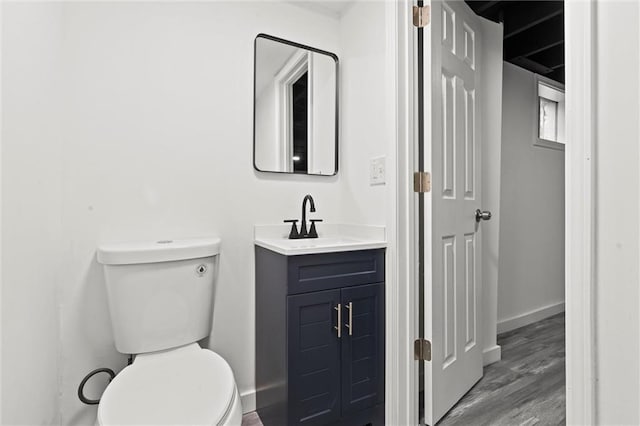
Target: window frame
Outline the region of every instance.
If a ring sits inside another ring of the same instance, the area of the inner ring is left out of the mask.
[[[566,98],[565,85],[540,75],[536,74],[534,79],[535,105],[534,135],[533,142],[533,146],[548,148],[561,151],[565,151],[565,142],[559,142],[540,138],[540,104],[539,85],[541,84],[555,90],[561,91],[565,97],[565,110],[563,118],[566,130]]]

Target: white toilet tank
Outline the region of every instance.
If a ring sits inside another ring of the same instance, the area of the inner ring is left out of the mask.
[[[170,240],[151,242],[105,244],[98,247],[97,258],[104,267],[108,300],[116,348],[120,352],[126,354],[138,354],[168,349],[195,342],[209,335],[211,329],[216,261],[220,248],[220,238],[202,238],[200,239]]]

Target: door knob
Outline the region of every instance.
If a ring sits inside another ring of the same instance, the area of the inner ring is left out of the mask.
[[[480,222],[482,220],[490,220],[492,216],[491,212],[489,211],[482,211],[479,209],[477,209],[475,213],[475,216],[476,222]]]

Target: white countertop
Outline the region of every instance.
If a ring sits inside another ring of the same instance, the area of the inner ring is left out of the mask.
[[[292,225],[287,224],[279,225],[255,225],[254,238],[255,244],[281,254],[290,256],[295,255],[315,254],[384,248],[387,246],[384,226],[335,224],[316,223],[319,238],[287,239]]]

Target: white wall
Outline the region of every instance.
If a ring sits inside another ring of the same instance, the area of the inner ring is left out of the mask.
[[[500,360],[500,348],[497,344],[497,315],[498,293],[499,253],[500,210],[502,123],[503,26],[479,17],[482,25],[482,87],[484,91],[480,100],[483,117],[481,125],[482,139],[482,209],[492,211],[492,220],[481,224],[482,239],[482,307],[481,314],[482,322],[483,356],[485,365]]]
[[[339,82],[336,78],[336,69],[335,62],[332,57],[313,53],[312,86],[312,123],[334,123],[336,115],[336,87]],[[308,165],[309,173],[318,174],[334,174],[336,165],[335,158],[336,148],[335,150],[336,129],[335,125],[317,125],[313,124],[312,141],[309,152],[311,161]]]
[[[57,283],[59,279],[62,223],[61,210],[62,154],[60,134],[60,116],[61,92],[57,89],[60,82],[60,48],[61,36],[60,7],[53,5],[4,3],[3,7],[2,38],[2,221],[2,410],[1,423],[6,424],[58,424],[59,316],[57,302]]]
[[[595,171],[595,301],[596,419],[598,425],[640,425],[640,348],[638,338],[640,334],[639,295],[640,231],[639,227],[640,209],[640,151],[638,143],[640,139],[640,34],[637,23],[640,18],[640,8],[637,2],[610,1],[597,3],[595,61],[597,121],[594,125],[596,134]]]
[[[379,201],[387,202],[387,188],[393,188],[394,180],[388,180],[386,185],[370,186],[369,181],[369,163],[371,158],[386,155],[389,125],[387,117],[392,117],[395,113],[394,105],[382,95],[388,77],[385,59],[386,34],[383,30],[385,9],[384,2],[375,1],[371,2],[357,2],[349,8],[341,20],[339,37],[342,50],[340,61],[341,72],[340,91],[341,114],[342,118],[340,125],[341,132],[339,173],[343,178],[343,199],[349,202],[349,208],[343,211],[344,220],[349,223],[377,224],[384,223],[388,213],[386,206]],[[392,167],[393,158],[388,158],[387,167]],[[393,168],[386,174],[393,177]]]
[[[504,69],[501,170],[500,227],[500,252],[498,294],[498,332],[506,330],[563,310],[564,294],[564,152],[532,145],[536,134],[536,98],[534,74],[528,71],[508,63],[504,63]]]
[[[2,345],[1,329],[2,315],[2,305],[3,273],[2,262],[3,264],[2,240],[2,210],[1,206],[3,181],[2,178],[2,132],[0,131],[0,375],[2,370],[2,352],[3,354]],[[0,3],[0,52],[2,51],[1,47],[3,38],[2,33],[3,12],[4,8],[2,3]],[[2,412],[3,400],[2,387],[0,382],[0,423],[3,419]],[[2,114],[2,107],[0,102],[0,129],[2,128],[3,119]],[[2,79],[0,75],[0,100],[2,99],[2,85],[1,83]],[[0,53],[0,74],[2,69],[2,56]]]
[[[255,166],[261,170],[284,170],[282,147],[277,142],[277,135],[278,131],[276,125],[277,110],[276,97],[276,87],[272,80],[261,92],[256,95],[255,104],[255,138],[260,142],[255,145]]]
[[[17,374],[32,367],[4,350],[3,387],[7,368],[16,368],[15,380],[48,398],[35,408],[19,410],[32,394],[3,395],[3,408],[15,401],[16,411],[2,418],[4,423],[55,423],[90,424],[95,419],[95,408],[82,405],[75,396],[78,383],[89,370],[102,366],[121,369],[126,361],[114,348],[101,269],[94,256],[99,242],[215,235],[223,238],[211,346],[231,363],[246,409],[251,409],[254,384],[253,224],[279,223],[285,218],[299,217],[302,197],[308,192],[316,198],[317,216],[327,222],[387,223],[386,188],[368,186],[368,157],[386,154],[389,120],[378,118],[389,111],[383,100],[387,66],[364,74],[385,61],[383,35],[371,20],[384,19],[384,3],[367,7],[370,18],[355,13],[343,19],[361,30],[334,31],[336,18],[307,11],[303,7],[279,3],[217,2],[211,3],[69,3],[31,6],[15,5],[5,11],[3,23],[13,23],[18,15],[42,14],[65,25],[61,51],[34,54],[38,61],[60,58],[60,64],[38,63],[38,75],[17,75],[22,63],[7,65],[11,58],[3,57],[3,75],[8,68],[25,82],[3,97],[23,108],[12,109],[14,122],[24,125],[3,138],[3,254],[9,246],[18,266],[12,274],[30,283],[26,290],[20,288],[20,298],[3,300],[3,339],[9,324],[35,312],[47,317],[34,324],[20,355],[36,354],[38,368],[29,382]],[[254,172],[252,158],[253,40],[259,31],[338,53],[343,67],[342,82],[358,77],[351,85],[344,84],[340,173],[335,177],[282,176]],[[20,253],[12,247],[27,232],[32,241],[57,228],[57,239],[39,246],[37,253]],[[61,129],[33,126],[40,131],[26,144],[17,132],[25,133],[24,124],[48,122],[61,113]],[[2,43],[19,53],[26,43],[17,38],[31,28],[13,25]],[[37,105],[17,90],[31,84],[33,95],[59,90],[65,95]],[[7,207],[12,198],[27,205],[19,211]],[[48,159],[43,165],[26,163],[34,155]],[[61,82],[51,81],[51,68],[64,74]],[[23,188],[33,189],[34,198],[24,197]],[[52,283],[50,270],[61,271]],[[16,330],[24,332],[24,325],[17,323]]]

